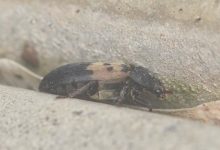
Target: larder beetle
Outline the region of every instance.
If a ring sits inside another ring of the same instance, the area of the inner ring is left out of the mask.
[[[147,96],[145,96],[149,94],[153,95],[159,99],[163,99],[165,96],[165,90],[164,86],[160,80],[153,73],[147,69],[141,66],[136,66],[131,64],[117,63],[107,63],[98,62],[94,63],[77,63],[69,64],[59,67],[48,74],[44,77],[40,84],[39,89],[40,91],[69,97],[74,97],[82,99],[98,101],[109,103],[114,103],[118,104],[123,103],[151,107]]]

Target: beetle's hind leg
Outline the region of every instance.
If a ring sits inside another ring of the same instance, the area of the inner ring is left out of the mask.
[[[80,96],[86,95],[90,92],[88,92],[92,87],[97,85],[97,81],[91,81],[89,82],[80,88],[75,91],[73,91],[69,93],[68,92],[68,97],[73,98]]]
[[[124,86],[122,88],[120,92],[119,97],[114,100],[114,103],[119,106],[124,102],[128,92],[129,88],[129,81],[126,81]]]
[[[71,98],[75,98],[80,96],[84,96],[85,97],[89,96],[89,93],[92,88],[94,91],[95,87],[94,89],[93,87],[97,85],[97,81],[91,81],[87,83],[80,88],[75,90],[75,88],[73,91],[73,89],[69,91],[66,95],[59,95],[55,98],[58,99]]]

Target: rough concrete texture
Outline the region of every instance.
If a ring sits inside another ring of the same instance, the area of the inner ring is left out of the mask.
[[[28,149],[45,150],[54,149],[52,150],[71,149],[121,149],[127,150],[132,149],[175,150],[193,150],[197,149],[204,150],[218,150],[220,146],[219,140],[220,136],[220,129],[213,126],[208,126],[197,123],[142,111],[134,110],[126,108],[113,106],[92,102],[74,99],[55,100],[55,96],[22,89],[12,88],[13,87],[0,86],[0,149],[3,150],[10,149],[23,150]]]

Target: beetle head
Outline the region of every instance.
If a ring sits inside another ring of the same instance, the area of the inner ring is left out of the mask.
[[[139,84],[135,83],[134,83],[130,86],[132,86],[130,89],[130,96],[132,97],[129,97],[129,101],[130,103],[135,105],[142,106],[146,107],[151,108],[154,106],[155,106],[155,102],[158,102],[158,97],[150,91],[145,88]]]
[[[134,66],[132,69],[132,70],[129,75],[132,80],[141,86],[145,91],[149,91],[150,92],[159,98],[164,98],[165,94],[165,88],[161,81],[157,78],[155,74],[150,71],[146,68],[139,66]]]

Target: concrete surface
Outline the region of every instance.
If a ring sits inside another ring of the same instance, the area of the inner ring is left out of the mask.
[[[74,99],[55,100],[55,96],[22,89],[15,88],[4,86],[0,86],[0,150],[12,150],[10,149],[22,150],[30,149],[35,150],[85,149],[112,149],[117,149],[126,150],[133,149],[144,150],[148,149],[157,150],[187,150],[193,150],[197,149],[202,150],[219,150],[220,144],[220,129],[216,127],[204,125],[198,123],[165,116],[142,111],[134,110],[126,108],[118,107],[86,101]]]

